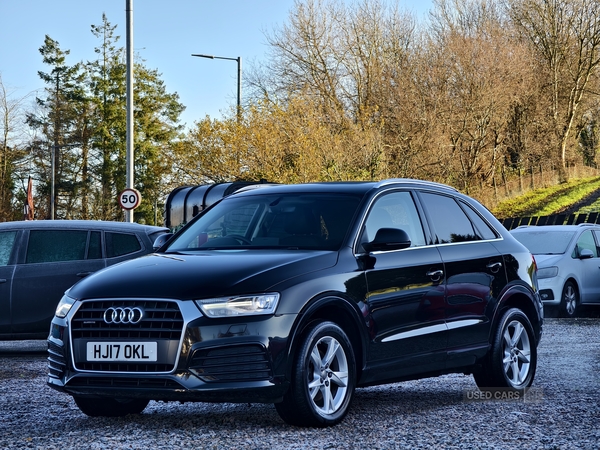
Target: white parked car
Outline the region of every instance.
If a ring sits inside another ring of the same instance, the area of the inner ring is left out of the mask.
[[[584,223],[579,225],[522,226],[511,230],[512,235],[528,248],[535,257],[538,269],[537,274],[541,298],[545,305],[558,306],[562,317],[576,317],[582,304],[600,304],[600,226]]]

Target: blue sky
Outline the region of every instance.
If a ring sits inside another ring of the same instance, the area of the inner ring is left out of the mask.
[[[237,88],[237,65],[235,61],[205,59],[192,57],[191,53],[197,53],[242,59],[242,70],[260,62],[267,55],[265,32],[271,32],[286,22],[293,0],[133,0],[133,40],[135,52],[143,58],[148,68],[159,70],[169,92],[177,92],[186,108],[181,120],[189,125],[207,115],[218,119],[235,104]],[[67,62],[71,64],[95,59],[94,48],[100,44],[90,31],[92,24],[100,25],[103,12],[111,24],[117,25],[116,34],[121,36],[119,43],[125,47],[126,31],[126,0],[0,0],[0,75],[5,86],[15,98],[44,87],[36,72],[49,70],[42,62],[39,52],[46,34],[59,43],[62,50],[71,50]],[[431,7],[433,0],[399,0],[400,6],[422,18]]]

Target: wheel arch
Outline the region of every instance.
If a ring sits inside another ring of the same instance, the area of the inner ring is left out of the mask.
[[[511,308],[516,308],[520,310],[527,316],[535,334],[536,344],[540,342],[542,331],[543,319],[538,312],[535,299],[530,291],[521,286],[514,286],[506,292],[500,301],[493,318],[493,325],[490,330],[490,341],[493,337],[493,334],[503,316],[504,312]]]
[[[576,277],[572,275],[569,275],[564,281],[563,285],[561,289],[561,301],[562,299],[562,293],[566,284],[570,281],[574,286],[577,291],[577,292],[580,297],[580,302],[581,300],[581,292],[580,288],[579,283]]]
[[[300,338],[304,333],[308,326],[316,321],[330,321],[337,324],[346,334],[351,343],[356,363],[356,372],[357,381],[360,377],[365,363],[366,342],[367,336],[366,328],[361,322],[361,314],[359,309],[356,305],[345,299],[337,295],[330,294],[319,297],[308,303],[298,316],[298,320],[294,326],[291,337],[288,352],[288,361],[294,361],[298,350],[298,346],[301,340]],[[286,368],[286,378],[291,380],[293,364],[288,364]]]

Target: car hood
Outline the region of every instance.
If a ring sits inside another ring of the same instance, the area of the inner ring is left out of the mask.
[[[543,268],[553,266],[559,264],[560,260],[564,258],[564,254],[556,255],[537,254],[534,255],[538,268]]]
[[[336,264],[338,253],[330,251],[301,251],[243,250],[241,251],[209,251],[192,255],[168,254],[152,254],[111,266],[91,275],[74,285],[69,292],[70,296],[77,299],[100,298],[169,298],[185,300],[250,293],[267,292],[283,281],[309,273],[325,269]]]

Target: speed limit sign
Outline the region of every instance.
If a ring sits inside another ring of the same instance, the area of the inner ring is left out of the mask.
[[[138,207],[141,201],[141,195],[139,191],[135,189],[131,188],[127,188],[120,193],[118,197],[118,200],[121,207],[126,210],[130,210],[134,209]]]

